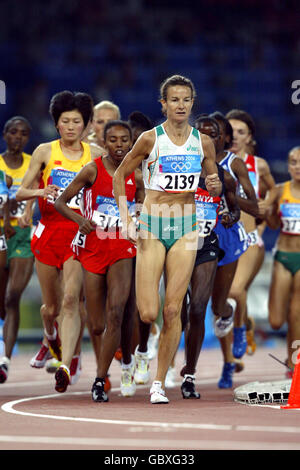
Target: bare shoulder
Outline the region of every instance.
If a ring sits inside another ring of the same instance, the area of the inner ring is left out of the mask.
[[[94,159],[104,155],[107,153],[105,149],[104,148],[99,146],[96,144],[92,144],[90,143],[89,145],[91,153],[91,157],[93,161]]]
[[[140,135],[131,149],[124,160],[125,161],[127,162],[132,159],[140,159],[142,160],[148,157],[152,150],[154,146],[155,142],[155,131],[156,130],[152,129],[150,131],[146,131],[144,132]]]
[[[152,145],[153,147],[156,137],[156,133],[154,127],[153,129],[143,132],[139,137],[136,142],[137,143],[139,142],[147,146]]]
[[[268,162],[264,159],[261,157],[257,157],[257,156],[255,157],[257,162],[259,172],[264,173],[270,172],[270,168]]]
[[[201,140],[202,146],[206,146],[213,145],[213,142],[211,138],[206,134],[200,133]]]
[[[33,154],[44,155],[46,155],[50,153],[51,151],[51,142],[45,142],[47,143],[42,143],[37,146],[34,151]]]
[[[277,192],[277,198],[280,198],[283,192],[284,188],[284,187],[287,182],[281,182],[283,183],[279,183],[275,185],[275,188]]]
[[[36,161],[40,161],[38,162],[43,163],[46,165],[51,155],[52,145],[51,147],[51,142],[46,142],[48,143],[43,143],[37,146],[34,151],[33,151],[31,160]]]

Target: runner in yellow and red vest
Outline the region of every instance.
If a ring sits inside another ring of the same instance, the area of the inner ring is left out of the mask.
[[[60,215],[54,208],[54,203],[59,194],[66,188],[83,166],[99,155],[99,149],[82,142],[82,137],[92,117],[93,109],[93,103],[91,97],[84,93],[73,93],[69,91],[63,91],[53,96],[50,105],[50,113],[60,137],[55,141],[39,145],[33,154],[31,162],[20,189],[17,194],[17,200],[28,200],[38,197],[41,214],[41,219],[34,233],[32,241],[32,249],[36,259],[36,269],[42,292],[43,304],[41,308],[41,314],[49,348],[52,355],[62,362],[55,375],[56,382],[55,389],[59,392],[64,392],[70,383],[71,376],[70,368],[80,334],[82,325],[79,312],[79,301],[83,283],[82,272],[80,263],[74,259],[70,245],[77,231],[77,226]],[[75,211],[80,212],[80,197],[75,197],[70,203],[70,207]],[[61,313],[61,341],[58,332],[58,326],[56,320]],[[60,300],[61,271],[63,278],[63,294]],[[32,186],[39,177],[39,188],[33,190]]]

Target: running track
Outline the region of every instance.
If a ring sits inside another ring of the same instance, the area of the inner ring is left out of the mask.
[[[109,403],[93,403],[90,392],[95,372],[95,361],[92,351],[83,352],[83,368],[81,377],[77,384],[69,387],[65,394],[57,394],[54,389],[54,376],[45,371],[30,368],[29,361],[32,354],[20,353],[12,358],[9,378],[5,384],[0,385],[0,450],[103,450],[123,450],[296,450],[300,450],[300,410],[282,410],[274,407],[252,406],[234,403],[232,390],[219,390],[216,385],[221,371],[221,354],[219,349],[204,349],[200,357],[197,374],[197,388],[201,393],[201,400],[183,400],[180,391],[180,376],[176,388],[167,390],[169,405],[150,405],[149,400],[149,386],[139,386],[134,397],[128,399],[119,395],[120,364],[114,360],[110,370],[112,386]],[[285,360],[285,347],[280,345],[271,349],[260,347],[253,357],[245,356],[245,371],[235,375],[234,387],[253,381],[264,381],[283,380],[285,368],[267,354],[271,353],[281,359]],[[179,372],[183,359],[182,351],[177,354],[176,364]],[[156,366],[155,359],[151,363],[152,377]]]

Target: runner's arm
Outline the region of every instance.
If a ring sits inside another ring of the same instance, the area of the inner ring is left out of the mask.
[[[281,196],[283,189],[283,184],[279,184],[275,186],[276,194],[276,198],[272,205],[268,208],[265,218],[268,227],[274,230],[276,230],[280,227],[281,219],[280,221],[279,211],[279,207],[278,202]]]
[[[32,187],[40,172],[45,165],[48,157],[49,159],[49,144],[42,144],[34,150],[32,155],[28,169],[23,178],[21,185],[16,194],[16,200],[19,201],[27,200],[35,198],[39,196],[45,198],[51,195],[56,198],[58,187],[55,185],[49,185],[46,187],[41,189]]]
[[[206,174],[205,184],[208,191],[211,196],[217,196],[221,194],[222,190],[222,184],[219,178],[218,173],[216,162],[216,154],[214,145],[210,137],[204,134],[201,134],[201,139],[204,156],[202,163],[204,169]]]
[[[97,174],[97,167],[94,162],[90,162],[82,168],[73,180],[56,200],[54,206],[55,208],[60,214],[78,224],[81,233],[87,234],[94,230],[96,226],[91,220],[87,219],[83,216],[66,205],[73,197],[77,195],[84,186],[91,186],[94,182],[96,178]]]
[[[240,205],[241,210],[253,216],[253,217],[257,217],[259,212],[258,206],[258,202],[256,196],[255,191],[249,177],[249,175],[247,167],[243,160],[239,158],[235,158],[232,163],[232,169],[237,177],[240,183],[247,198],[242,197],[237,194],[237,200],[239,207]]]
[[[221,222],[224,227],[228,228],[235,224],[240,218],[240,208],[237,202],[236,193],[236,185],[234,180],[228,172],[224,170],[224,174],[225,196],[229,212],[222,212],[222,220]]]

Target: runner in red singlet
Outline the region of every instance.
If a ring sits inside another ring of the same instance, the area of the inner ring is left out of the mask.
[[[134,359],[131,353],[132,309],[128,308],[131,291],[134,287],[134,260],[136,253],[135,245],[121,236],[119,211],[113,194],[113,174],[131,147],[132,138],[131,129],[127,123],[118,120],[109,122],[105,127],[104,138],[107,155],[94,161],[83,168],[66,190],[56,201],[55,206],[60,213],[77,224],[79,229],[73,242],[75,256],[82,264],[84,271],[84,278],[87,312],[95,334],[103,335],[100,354],[96,357],[97,361],[97,376],[92,387],[92,399],[97,402],[108,402],[108,397],[105,391],[105,378],[117,348],[121,343],[123,357],[122,362],[121,391],[123,396],[131,396],[135,393],[134,372]],[[133,211],[136,203],[142,203],[144,196],[144,189],[141,171],[137,169],[126,178],[125,185],[129,205]],[[84,194],[84,209],[83,216],[70,210],[67,204],[69,200],[76,196],[83,188]],[[127,334],[121,334],[125,328]]]

